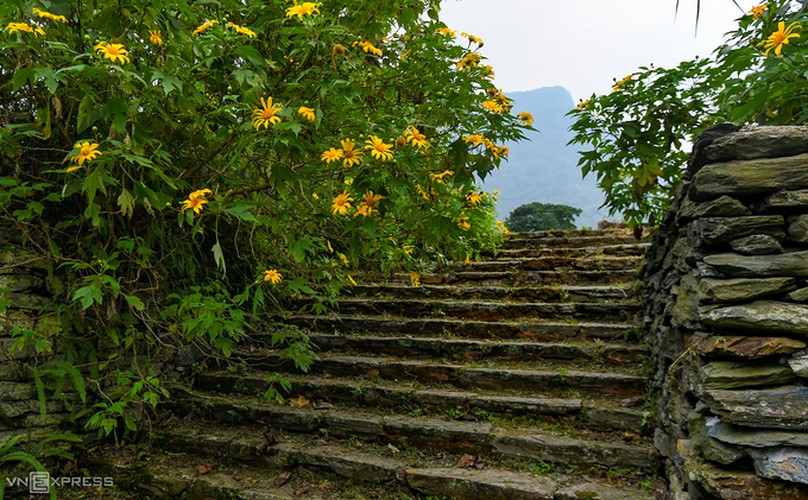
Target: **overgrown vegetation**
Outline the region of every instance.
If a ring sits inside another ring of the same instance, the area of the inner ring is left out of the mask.
[[[284,0],[200,2],[57,0],[46,2],[6,2],[0,5],[0,18],[10,21],[0,35],[0,227],[4,233],[21,235],[23,245],[45,263],[55,308],[42,311],[34,328],[16,328],[17,348],[32,345],[41,354],[61,353],[34,368],[43,412],[46,399],[64,401],[84,427],[117,439],[149,427],[150,414],[167,393],[172,356],[196,351],[226,360],[265,316],[302,299],[315,314],[325,312],[342,287],[355,284],[362,269],[415,271],[430,262],[469,259],[499,242],[503,227],[494,220],[494,196],[481,191],[477,183],[508,156],[504,141],[520,139],[531,126],[532,116],[511,114],[511,101],[498,89],[479,49],[484,42],[471,34],[457,34],[439,21],[440,0],[288,2]],[[279,330],[271,342],[303,368],[314,359],[304,332]],[[267,397],[280,398],[284,383],[273,379]]]
[[[805,124],[808,119],[808,79],[804,73],[808,41],[801,33],[808,19],[808,1],[775,0],[756,7],[738,19],[738,26],[709,58],[686,61],[674,68],[643,67],[615,83],[611,94],[594,95],[571,112],[576,121],[571,128],[576,133],[571,142],[583,146],[579,163],[585,175],[594,174],[606,196],[605,205],[612,215],[622,213],[626,221],[634,228],[646,222],[653,224],[664,212],[681,177],[688,154],[687,148],[706,127],[726,121],[742,124],[785,125]]]

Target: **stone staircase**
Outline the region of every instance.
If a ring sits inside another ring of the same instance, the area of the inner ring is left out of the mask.
[[[127,463],[126,457],[117,457],[119,472],[130,466],[141,472],[129,486],[151,496],[194,498],[275,498],[648,499],[661,497],[664,487],[658,477],[659,462],[649,436],[648,413],[643,411],[647,356],[632,323],[639,302],[631,285],[646,247],[625,231],[559,231],[508,235],[502,250],[487,260],[449,267],[420,277],[421,286],[411,286],[409,275],[394,276],[382,282],[363,282],[339,301],[339,314],[318,317],[291,313],[283,321],[308,332],[321,357],[306,374],[297,371],[271,347],[272,332],[254,334],[252,343],[240,353],[244,361],[241,371],[212,370],[199,374],[194,390],[173,399],[154,454]],[[293,383],[285,404],[269,403],[262,396],[275,372]]]

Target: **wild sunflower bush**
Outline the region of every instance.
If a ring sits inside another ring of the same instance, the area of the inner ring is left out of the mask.
[[[259,321],[295,301],[322,313],[341,288],[359,281],[359,271],[415,271],[437,259],[462,261],[495,244],[503,231],[494,221],[494,195],[483,193],[477,183],[508,156],[504,141],[521,139],[533,117],[512,114],[512,102],[495,86],[493,70],[479,53],[484,41],[468,33],[457,33],[439,21],[440,0],[256,1],[51,1],[0,4],[0,109],[0,227],[23,235],[24,244],[46,262],[57,308],[42,314],[49,328],[16,329],[20,345],[30,342],[47,351],[56,341],[69,340],[72,362],[39,370],[43,380],[75,379],[74,364],[93,376],[71,402],[90,427],[107,434],[137,427],[143,412],[166,396],[164,376],[149,359],[191,345],[226,358]],[[298,332],[278,340],[295,344],[287,349],[302,367],[313,357],[304,334]]]
[[[584,148],[580,153],[579,165],[585,175],[594,174],[606,196],[605,205],[612,215],[621,213],[628,223],[635,227],[647,222],[652,225],[664,212],[681,177],[688,154],[687,149],[704,129],[714,124],[729,121],[739,124],[790,125],[808,123],[808,80],[805,73],[808,43],[802,32],[808,21],[808,7],[804,1],[775,0],[755,7],[739,18],[737,29],[727,34],[725,41],[709,58],[686,61],[673,68],[643,67],[615,83],[611,94],[594,95],[569,113],[576,119],[571,128],[575,134],[571,142]]]

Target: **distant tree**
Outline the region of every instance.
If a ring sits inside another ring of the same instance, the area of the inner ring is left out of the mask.
[[[536,202],[521,205],[511,212],[505,223],[509,230],[519,232],[525,232],[542,230],[561,229],[575,229],[574,218],[581,214],[582,210],[577,208],[565,205],[547,204]]]

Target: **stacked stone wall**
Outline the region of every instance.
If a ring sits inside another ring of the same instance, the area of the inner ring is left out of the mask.
[[[29,341],[22,350],[14,347],[17,338],[13,334],[14,330],[35,329],[47,331],[49,322],[55,323],[51,310],[51,294],[46,287],[47,269],[43,260],[34,254],[23,249],[13,230],[6,229],[0,232],[4,244],[0,247],[0,300],[4,301],[4,309],[0,314],[0,442],[16,435],[23,434],[33,437],[46,435],[54,431],[57,426],[69,418],[62,404],[54,401],[47,402],[45,419],[40,416],[40,407],[33,378],[32,369],[48,359],[49,353],[45,351],[37,352],[34,345]],[[56,346],[58,342],[54,337],[52,345]]]
[[[740,129],[722,125],[705,133],[696,145],[686,175],[648,253],[644,271],[646,305],[644,321],[656,362],[654,381],[659,423],[655,438],[656,446],[665,457],[674,498],[808,498],[808,127],[761,127]]]

